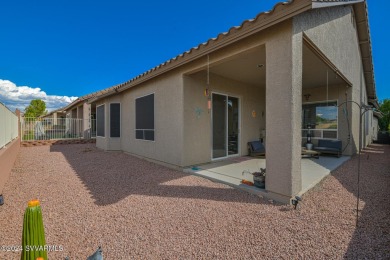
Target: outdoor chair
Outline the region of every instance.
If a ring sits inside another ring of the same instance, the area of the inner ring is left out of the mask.
[[[314,150],[321,153],[322,154],[327,153],[336,155],[337,157],[341,157],[342,155],[342,141],[340,140],[335,140],[319,139],[318,142],[318,146],[314,147]]]
[[[249,156],[256,157],[261,156],[265,156],[266,151],[264,145],[259,141],[252,141],[247,143]]]

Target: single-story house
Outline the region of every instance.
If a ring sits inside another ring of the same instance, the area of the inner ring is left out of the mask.
[[[67,130],[71,135],[75,135],[80,137],[89,138],[96,136],[96,107],[94,103],[92,104],[88,103],[88,100],[93,98],[95,99],[102,95],[108,93],[117,86],[114,86],[109,88],[89,94],[83,96],[78,98],[66,106],[61,109],[65,115],[66,120],[67,127],[66,125]]]
[[[47,119],[53,122],[51,123],[55,125],[60,125],[64,124],[64,120],[66,116],[65,111],[61,108],[50,112],[43,116],[42,115],[42,119]]]
[[[361,120],[363,135],[359,141],[359,116],[368,105],[377,106],[370,36],[366,0],[333,1],[294,0],[276,4],[271,11],[259,13],[254,19],[245,21],[240,25],[122,84],[109,88],[99,95],[89,97],[88,102],[96,109],[97,129],[96,146],[105,150],[119,150],[176,167],[188,167],[234,156],[248,155],[247,142],[261,139],[265,143],[267,172],[266,189],[276,200],[287,201],[301,190],[301,147],[307,140],[307,132],[310,127],[314,145],[318,139],[337,139],[342,141],[344,155],[352,155],[362,146],[371,142],[373,133],[370,129],[373,112],[369,110],[363,114]]]

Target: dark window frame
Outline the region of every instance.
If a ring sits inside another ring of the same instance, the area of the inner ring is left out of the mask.
[[[99,137],[105,137],[105,104],[101,104],[103,105],[96,106],[96,136]],[[101,108],[103,108],[103,115],[102,119],[103,123],[103,128],[101,128],[99,124],[101,117],[100,119],[99,110]],[[103,131],[102,133],[100,132],[101,130]],[[100,135],[101,134],[103,135]]]
[[[110,138],[120,138],[121,136],[121,103],[117,102],[114,102],[109,104],[110,110]],[[112,112],[116,110],[113,110],[113,105],[118,105],[119,107],[118,116],[117,120],[113,120],[113,119],[115,116]],[[116,125],[113,126],[113,121]]]
[[[155,93],[150,93],[150,94],[142,96],[135,98],[135,138],[138,140],[155,141]],[[152,104],[152,108],[148,107]]]

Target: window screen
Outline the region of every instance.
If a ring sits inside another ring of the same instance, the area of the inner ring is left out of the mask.
[[[120,104],[118,103],[114,103],[110,104],[110,137],[120,137]]]
[[[146,96],[142,97],[136,99],[135,103],[136,107],[136,128],[135,133],[136,139],[150,140],[154,141],[154,130],[155,132],[154,125],[154,93]]]
[[[97,120],[97,136],[104,137],[105,137],[105,115],[104,117],[105,111],[105,105],[100,105],[102,106],[98,106],[96,110],[97,110],[96,114]]]

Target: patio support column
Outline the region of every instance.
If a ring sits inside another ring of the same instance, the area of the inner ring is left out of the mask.
[[[85,102],[83,105],[83,118],[82,122],[83,138],[86,139],[90,139],[90,111],[91,105]]]
[[[286,23],[279,31],[274,34],[266,45],[266,156],[266,188],[270,195],[277,200],[284,202],[289,202],[291,197],[295,195],[301,191],[301,120],[302,98],[302,34],[297,34],[293,35],[292,31],[291,24]]]

